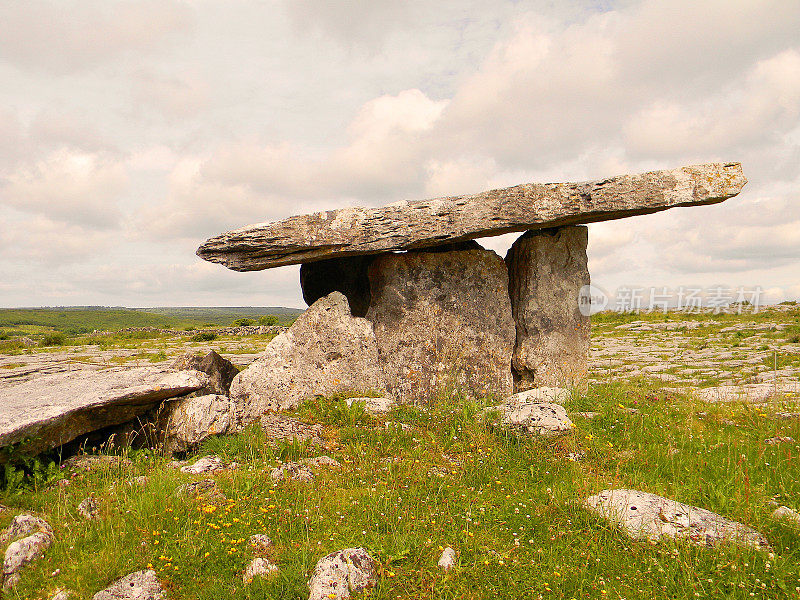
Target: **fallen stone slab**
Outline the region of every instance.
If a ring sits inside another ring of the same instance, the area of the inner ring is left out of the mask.
[[[98,592],[93,596],[93,600],[165,600],[166,594],[157,577],[155,571],[151,570],[144,570],[132,573],[118,580],[104,590]]]
[[[331,553],[319,560],[312,574],[309,584],[310,593],[309,600],[340,600],[350,598],[352,592],[360,592],[375,585],[377,581],[377,563],[363,547],[345,549]]]
[[[238,271],[259,270],[278,266],[313,262],[338,256],[374,254],[397,250],[415,249],[513,232],[608,220],[652,213],[679,206],[691,206],[718,203],[738,194],[746,182],[740,163],[710,163],[581,183],[524,184],[477,194],[411,202],[400,202],[380,208],[350,208],[291,217],[278,222],[257,224],[231,231],[209,239],[196,251],[200,257]]]
[[[631,537],[657,541],[664,537],[684,540],[699,546],[716,546],[725,541],[761,549],[769,549],[769,544],[765,537],[753,529],[725,518],[708,510],[687,505],[654,494],[628,489],[608,489],[586,499],[584,505],[592,512],[618,525]]]
[[[19,450],[34,454],[45,450],[63,445],[83,434],[129,421],[166,399],[188,394],[208,384],[208,376],[196,371],[175,371],[160,367],[139,367],[130,369],[118,368],[90,372],[84,371],[54,374],[0,389],[0,448],[20,443]]]
[[[337,291],[320,299],[301,315],[287,331],[276,336],[269,344],[263,354],[235,377],[231,386],[231,396],[234,412],[234,427],[238,428],[258,419],[266,413],[294,408],[304,400],[341,394],[388,393],[378,359],[378,350],[372,324],[365,319],[352,316],[346,297]]]

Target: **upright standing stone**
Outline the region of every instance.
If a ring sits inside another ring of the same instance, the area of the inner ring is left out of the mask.
[[[509,275],[509,290],[516,329],[516,343],[513,355],[515,392],[541,386],[559,387],[575,385],[586,379],[589,343],[590,319],[579,311],[578,299],[580,288],[590,282],[586,254],[588,231],[585,226],[568,226],[558,228],[529,231],[513,244],[506,257]]]
[[[401,254],[387,254],[376,257],[368,269],[372,299],[366,318],[373,323],[382,367],[390,390],[400,401],[425,402],[438,393],[456,391],[474,397],[490,395],[505,397],[512,392],[511,359],[515,336],[507,288],[508,276],[503,260],[493,252],[479,248],[438,252],[418,251]]]
[[[294,408],[304,400],[320,396],[349,393],[363,396],[365,392],[387,393],[386,387],[378,361],[378,351],[372,325],[365,319],[352,316],[347,300],[340,292],[333,292],[327,296],[318,300],[296,320],[290,328],[273,339],[260,357],[237,375],[231,384],[230,395],[234,412],[234,426],[238,427],[256,420],[267,412]]]

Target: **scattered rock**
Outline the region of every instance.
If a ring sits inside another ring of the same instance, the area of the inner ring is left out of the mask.
[[[70,473],[89,472],[93,472],[115,468],[129,467],[133,464],[130,459],[112,455],[85,455],[81,454],[70,458],[64,461],[61,466]]]
[[[189,482],[178,487],[175,493],[179,496],[202,496],[207,498],[211,501],[221,501],[226,499],[225,495],[219,489],[214,479],[204,479],[199,481]]]
[[[588,498],[584,505],[592,512],[617,524],[630,536],[636,538],[644,538],[654,541],[666,537],[684,540],[699,546],[715,546],[723,542],[730,542],[762,549],[769,549],[767,539],[757,531],[704,509],[682,504],[666,498],[640,491],[624,489],[608,489]]]
[[[530,403],[548,402],[561,403],[571,399],[571,393],[568,389],[557,387],[551,387],[543,386],[530,389],[516,393],[508,397],[503,403],[507,405],[520,405]]]
[[[237,468],[238,464],[234,462],[227,464],[219,457],[215,455],[206,455],[196,461],[191,465],[180,466],[180,471],[184,473],[193,474],[197,474],[212,473],[225,470],[231,470]]]
[[[118,580],[104,590],[98,592],[93,596],[93,600],[166,600],[166,594],[153,570],[144,570],[132,573]]]
[[[782,443],[794,443],[795,440],[791,437],[787,436],[778,436],[770,438],[763,441],[767,445],[776,445]]]
[[[482,398],[489,395],[505,397],[512,393],[511,358],[515,337],[515,331],[507,289],[508,274],[503,260],[492,251],[481,249],[467,249],[441,252],[414,251],[401,254],[386,254],[376,257],[368,269],[372,299],[366,318],[372,322],[380,354],[380,362],[392,395],[402,402],[427,402],[438,394],[462,393],[468,396]]]
[[[363,403],[365,412],[372,415],[379,415],[387,412],[396,405],[395,401],[389,397],[359,397],[355,398],[347,398],[345,401],[349,407],[356,403]]]
[[[788,507],[784,506],[780,506],[775,509],[771,516],[775,519],[789,521],[795,524],[800,525],[800,513]]]
[[[179,370],[194,370],[202,372],[208,375],[209,379],[208,384],[199,392],[209,395],[215,394],[222,395],[229,394],[231,382],[239,370],[235,365],[212,350],[203,357],[190,352],[172,362],[172,368]]]
[[[300,463],[313,468],[316,467],[341,468],[341,464],[336,460],[328,456],[320,456],[317,457],[302,459]]]
[[[455,566],[456,554],[453,548],[448,546],[444,549],[438,562],[438,567],[445,571],[449,571],[451,569]]]
[[[53,595],[49,600],[68,600],[74,596],[74,592],[67,590],[57,589]]]
[[[554,435],[566,433],[572,430],[574,426],[563,406],[550,402],[537,402],[533,403],[502,405],[486,410],[501,410],[501,426],[511,429],[539,435]]]
[[[257,553],[265,553],[273,546],[273,542],[270,537],[264,534],[255,534],[250,536],[249,540],[249,544],[252,550]]]
[[[319,560],[313,572],[309,585],[310,592],[309,600],[338,600],[350,598],[352,592],[360,592],[375,585],[377,578],[377,564],[363,547],[345,549],[331,553]]]
[[[310,468],[299,463],[294,462],[290,462],[277,467],[271,471],[270,476],[275,481],[289,480],[310,483],[314,481],[314,475]]]
[[[571,226],[529,231],[515,241],[505,259],[509,273],[509,290],[516,331],[516,342],[513,355],[513,366],[515,390],[525,390],[535,386],[568,386],[583,385],[587,375],[590,323],[589,312],[579,307],[580,291],[590,284],[586,252],[589,231],[586,226]]]
[[[294,439],[301,442],[308,440],[315,445],[324,446],[325,442],[322,436],[323,428],[321,424],[308,424],[294,418],[277,413],[266,413],[260,418],[261,425],[266,437],[270,440],[286,440],[290,441]]]
[[[4,542],[25,536],[12,542],[7,548],[4,557],[2,579],[3,587],[7,589],[16,585],[20,578],[20,570],[31,561],[42,555],[47,548],[53,543],[54,539],[52,528],[42,519],[29,515],[18,515],[2,533],[0,538]]]
[[[255,577],[268,577],[277,574],[279,570],[277,565],[266,559],[261,557],[257,557],[248,564],[243,575],[243,580],[245,584],[250,584]]]
[[[316,397],[357,392],[388,392],[378,361],[378,351],[372,326],[367,320],[352,316],[346,297],[337,291],[317,301],[297,319],[289,329],[274,338],[260,357],[235,377],[231,387],[236,426],[240,427],[259,418],[267,412],[284,410],[295,407],[302,401]]]
[[[211,436],[226,433],[230,425],[232,408],[231,402],[227,396],[216,394],[191,397],[168,402],[165,406],[163,418],[165,423],[163,437],[164,450],[168,452],[185,452],[198,446],[202,441]]]
[[[207,385],[208,377],[196,371],[170,371],[162,367],[138,367],[129,369],[115,368],[98,371],[81,370],[47,375],[0,389],[0,447],[23,442],[23,450],[32,454],[63,445],[83,434],[127,422],[144,413],[166,399],[187,394]]]
[[[79,504],[78,511],[81,516],[89,520],[98,518],[99,508],[95,498],[91,494]]]

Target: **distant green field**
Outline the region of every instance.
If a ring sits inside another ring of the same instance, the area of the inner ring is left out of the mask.
[[[237,319],[247,318],[257,322],[259,317],[270,315],[277,317],[280,323],[287,324],[294,320],[302,310],[282,307],[172,307],[137,309],[117,307],[50,307],[46,308],[28,308],[0,309],[0,335],[18,335],[35,334],[54,331],[70,334],[88,333],[95,330],[114,331],[129,327],[153,327],[178,329],[193,327],[230,325]]]

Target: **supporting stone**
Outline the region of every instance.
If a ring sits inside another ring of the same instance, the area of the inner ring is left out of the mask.
[[[509,291],[516,330],[516,341],[513,356],[515,392],[541,386],[568,387],[581,384],[586,378],[589,345],[590,319],[579,311],[578,299],[580,288],[590,282],[586,254],[588,231],[585,226],[568,226],[559,228],[529,231],[514,242],[506,257],[509,275]]]
[[[370,301],[370,293],[367,269],[374,256],[353,256],[336,258],[301,265],[300,272],[300,282],[304,301],[310,306],[319,299],[335,291],[342,293],[347,298],[353,316],[360,317],[365,317]]]
[[[372,301],[366,317],[373,323],[381,363],[388,386],[396,398],[403,402],[426,402],[439,393],[459,392],[472,397],[494,396],[504,398],[512,392],[511,359],[515,334],[507,288],[507,270],[501,258],[491,251],[473,248],[440,252],[417,251],[400,254],[387,254],[376,257],[368,269]]]

